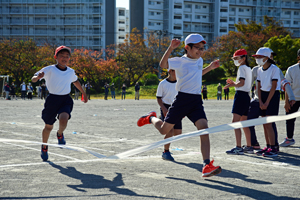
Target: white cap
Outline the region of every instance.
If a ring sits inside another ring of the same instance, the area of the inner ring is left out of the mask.
[[[187,36],[185,40],[185,45],[190,44],[190,43],[195,44],[200,42],[204,42],[202,43],[206,44],[206,42],[202,36],[203,35],[197,34],[191,34]]]
[[[258,49],[255,55],[252,55],[253,57],[261,55],[259,56],[265,56],[269,58],[270,58],[272,51],[270,48],[266,47],[262,47]]]

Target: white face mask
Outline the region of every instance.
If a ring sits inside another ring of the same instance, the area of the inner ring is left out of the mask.
[[[234,65],[238,67],[239,66],[240,66],[239,60],[234,60]]]
[[[265,58],[260,58],[262,59],[256,59],[256,63],[261,66],[263,66],[268,60],[268,59],[265,61],[262,60]]]

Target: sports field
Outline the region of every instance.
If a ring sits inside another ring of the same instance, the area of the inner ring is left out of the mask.
[[[211,134],[211,158],[215,159],[214,165],[220,165],[223,170],[221,174],[205,179],[201,177],[202,161],[199,144],[199,136],[174,142],[170,147],[176,162],[163,161],[161,157],[163,146],[125,159],[101,159],[89,153],[54,147],[49,146],[49,162],[42,162],[39,144],[10,141],[0,142],[0,199],[269,199],[300,199],[300,119],[296,119],[295,131],[296,145],[286,148],[281,148],[278,158],[267,158],[254,155],[226,155],[225,151],[235,146],[235,139],[233,130]],[[64,134],[68,145],[96,152],[106,156],[110,156],[164,139],[152,125],[137,127],[136,122],[139,116],[153,110],[160,111],[156,100],[142,100],[138,101],[132,100],[92,100],[85,104],[79,101],[75,101],[71,119]],[[23,140],[37,142],[41,142],[41,132],[44,126],[41,116],[44,101],[39,99],[6,101],[0,99],[0,139]],[[209,122],[209,127],[230,123],[232,116],[231,111],[233,100],[225,101],[209,100],[204,102],[204,106]],[[285,131],[285,120],[277,123],[280,143],[286,136]],[[184,117],[183,124],[183,133],[191,132],[196,130],[192,123]],[[262,125],[256,128],[259,141],[263,148],[265,143]],[[56,132],[59,123],[55,123],[55,127],[50,136],[49,143],[57,145]],[[285,115],[282,100],[279,115]],[[245,140],[243,136],[243,145]]]

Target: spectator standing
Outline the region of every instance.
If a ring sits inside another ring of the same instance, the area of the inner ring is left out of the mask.
[[[105,91],[105,95],[104,99],[107,100],[108,95],[109,91],[109,85],[106,81],[104,87]]]
[[[27,87],[24,81],[20,86],[21,92],[21,97],[24,101],[25,100],[27,91]]]
[[[217,100],[222,100],[222,87],[220,83],[219,84],[217,88]]]
[[[38,99],[39,98],[41,98],[41,85],[39,84],[40,85],[36,87],[36,91]]]
[[[115,99],[115,87],[113,82],[110,87],[112,99]]]
[[[138,82],[136,82],[135,89],[135,100],[139,100],[139,93],[140,87]]]
[[[125,101],[126,91],[126,85],[124,83],[121,89],[122,89],[122,99],[123,101],[123,97]]]
[[[10,88],[8,83],[6,81],[4,85],[4,90],[6,94],[6,100],[11,100],[9,98]]]
[[[229,100],[229,88],[225,88],[227,89],[224,89],[224,98],[225,100]]]
[[[90,85],[89,80],[85,85],[85,90],[88,97],[88,100],[90,100],[90,90],[92,86]]]
[[[46,87],[45,83],[42,83],[41,88],[41,99],[44,99],[42,98],[46,99]]]
[[[17,100],[16,94],[15,93],[16,87],[13,81],[10,88],[11,89],[10,93],[11,95],[11,99],[15,98]]]
[[[27,95],[29,101],[29,99],[32,100],[32,98],[33,88],[30,82],[27,87],[27,88],[28,97]]]
[[[75,95],[74,96],[74,100],[78,100],[80,90],[79,92],[79,90],[75,85],[74,87]]]
[[[207,89],[206,85],[203,85],[202,93],[203,95],[203,100],[208,100],[207,95]]]

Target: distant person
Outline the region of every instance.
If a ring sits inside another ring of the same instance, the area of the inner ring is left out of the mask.
[[[125,101],[126,93],[126,86],[127,85],[123,84],[121,90],[122,88],[122,95],[121,93],[122,97],[122,101],[124,99]]]
[[[72,82],[84,95],[84,102],[86,103],[88,99],[86,94],[82,88],[74,70],[67,66],[70,59],[71,49],[65,46],[61,46],[56,49],[54,57],[58,64],[51,65],[43,68],[39,71],[32,77],[32,82],[36,82],[41,79],[45,79],[49,93],[50,93],[45,102],[43,111],[42,112],[42,118],[45,123],[45,126],[42,133],[42,142],[47,143],[54,124],[56,120],[56,118],[59,119],[59,128],[57,134],[58,144],[65,145],[66,143],[63,133],[71,116],[72,111],[74,102],[70,96]],[[48,161],[48,145],[41,145],[41,157],[44,161]]]
[[[227,89],[224,89],[224,98],[225,100],[229,100],[229,90],[230,92],[229,88],[225,88]]]
[[[41,98],[41,84],[38,84],[40,85],[36,87],[36,91],[38,99],[39,98]]]
[[[203,85],[202,93],[203,97],[203,100],[208,100],[207,95],[207,89],[206,85]]]
[[[109,85],[106,81],[104,87],[105,90],[105,93],[104,100],[108,100],[107,97],[108,97],[109,89]]]
[[[44,99],[45,101],[46,97],[46,87],[45,83],[42,83],[41,88],[41,99],[45,98]]]
[[[138,82],[136,82],[135,89],[135,100],[139,100],[139,95],[140,87]]]
[[[112,99],[115,99],[115,86],[113,82],[110,87],[111,95]]]
[[[6,81],[4,85],[4,90],[6,95],[5,99],[8,100],[10,100],[9,94],[10,92],[10,88],[8,83]]]
[[[21,92],[21,97],[24,101],[25,100],[27,91],[27,87],[24,81],[20,86]]]
[[[221,83],[219,83],[217,89],[217,100],[222,100],[222,88]]]
[[[75,92],[74,96],[74,100],[78,100],[79,95],[80,91],[75,85],[74,88],[74,92]]]
[[[88,97],[88,100],[90,100],[90,91],[92,87],[90,83],[89,84],[89,80],[85,85],[85,90]]]
[[[10,87],[11,91],[10,90],[11,99],[15,98],[17,101],[16,91],[16,87],[13,81]]]
[[[30,82],[27,86],[27,93],[28,101],[29,99],[32,100],[33,88]]]

